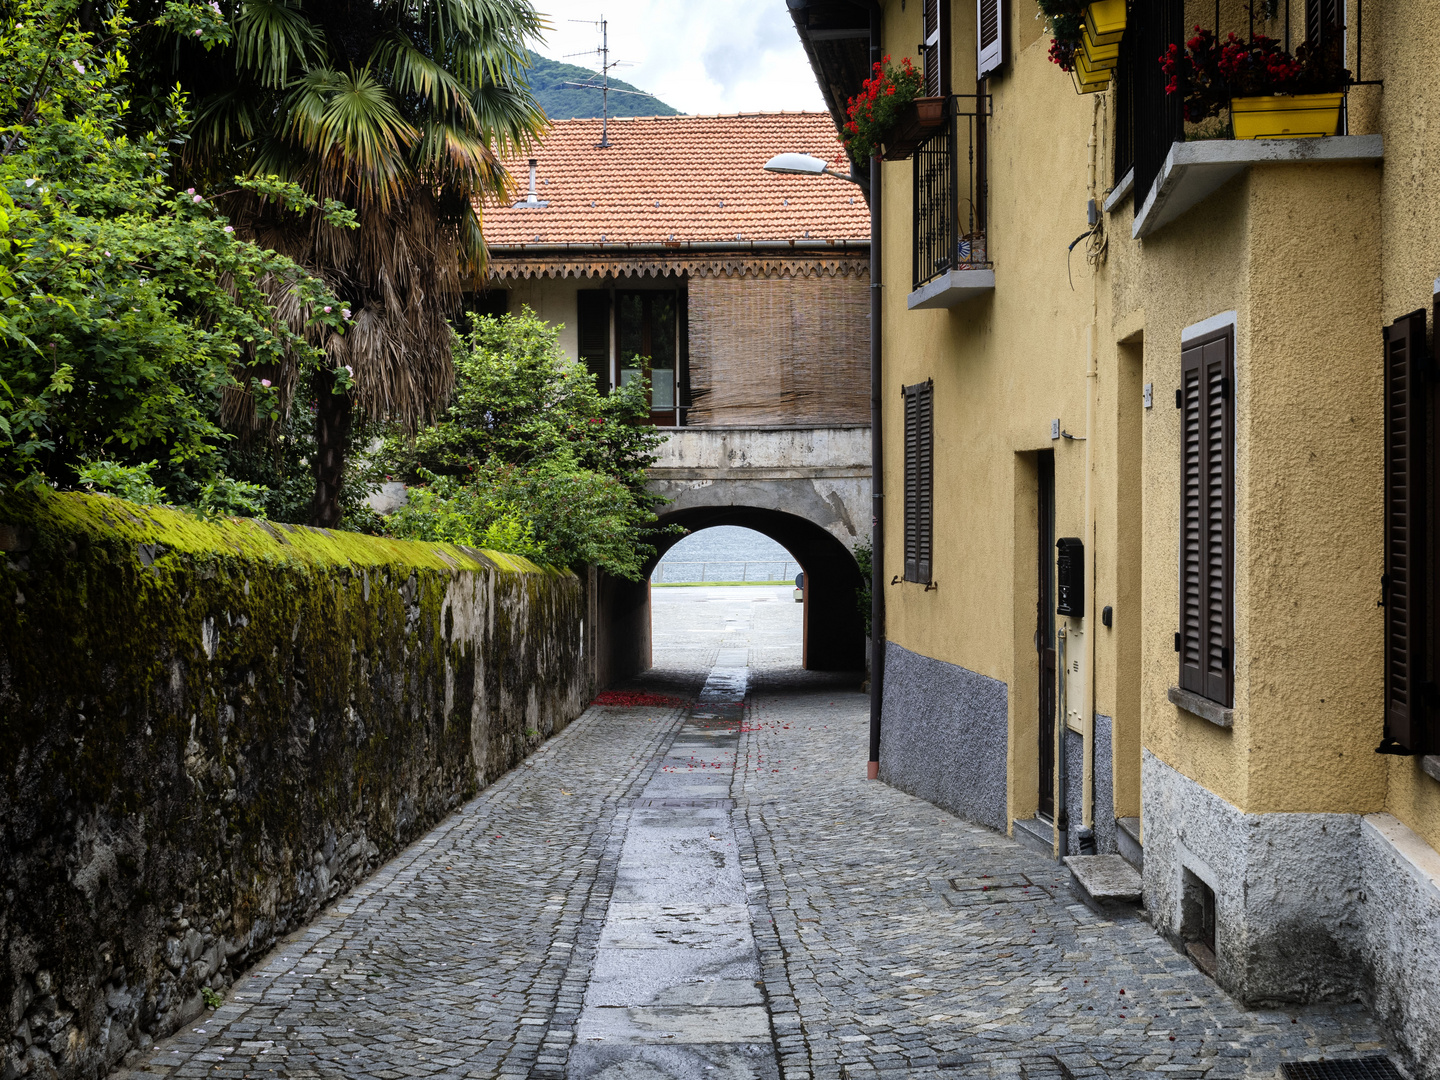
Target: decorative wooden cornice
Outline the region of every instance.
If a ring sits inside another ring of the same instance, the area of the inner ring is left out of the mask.
[[[504,252],[491,249],[486,276],[498,281],[533,278],[663,277],[667,276],[780,278],[795,277],[866,277],[869,270],[868,254],[856,253],[775,255],[755,254],[694,254],[667,256],[580,254],[546,255],[537,253],[511,256]]]

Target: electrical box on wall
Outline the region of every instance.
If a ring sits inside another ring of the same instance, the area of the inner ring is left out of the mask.
[[[1084,559],[1083,540],[1075,537],[1065,537],[1057,540],[1057,614],[1065,616],[1082,617],[1084,613]]]

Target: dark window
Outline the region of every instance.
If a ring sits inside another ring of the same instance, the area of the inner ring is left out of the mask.
[[[1232,704],[1234,495],[1233,333],[1229,329],[1189,344],[1182,350],[1181,426],[1180,617],[1180,687],[1228,707]]]
[[[949,72],[950,59],[949,40],[949,3],[938,0],[924,0],[922,29],[923,39],[920,48],[924,80],[923,95],[933,97],[948,94],[950,85]]]
[[[977,78],[982,78],[1000,67],[1003,60],[1003,21],[1002,0],[977,0]]]
[[[928,583],[932,580],[933,496],[933,380],[904,387],[904,541],[905,581]]]
[[[610,320],[609,311],[610,293],[606,290],[586,290],[577,291],[577,352],[580,359],[596,379],[601,393],[608,393],[611,385],[610,374]]]
[[[1344,36],[1344,0],[1305,0],[1305,30],[1306,40],[1311,46],[1328,45]]]
[[[1182,103],[1183,93],[1166,94],[1167,79],[1157,59],[1173,44],[1183,49],[1187,29],[1183,0],[1151,0],[1147,6],[1136,5],[1132,14],[1135,64],[1131,103],[1133,111],[1133,164],[1135,172],[1134,203],[1137,210],[1142,207],[1174,143],[1184,138]],[[1127,28],[1126,37],[1133,36]]]
[[[637,378],[648,378],[651,388],[652,421],[662,424],[674,424],[677,401],[677,294],[672,291],[629,291],[617,293],[616,334],[621,386]]]
[[[1428,396],[1425,385],[1425,312],[1417,311],[1384,328],[1385,438],[1384,495],[1385,509],[1385,576],[1384,580],[1385,628],[1385,744],[1405,752],[1422,753],[1427,750],[1424,688],[1427,680],[1425,652],[1428,624],[1427,570],[1431,555],[1427,523],[1426,492],[1431,478],[1427,460]]]
[[[1112,82],[1115,118],[1113,182],[1117,187],[1133,167],[1135,147],[1135,117],[1134,98],[1136,86],[1136,33],[1132,31],[1121,38],[1118,62]]]

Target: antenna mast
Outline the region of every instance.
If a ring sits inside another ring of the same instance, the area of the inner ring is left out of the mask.
[[[567,21],[599,26],[603,41],[599,48],[581,53],[569,54],[566,56],[599,55],[600,65],[601,84],[568,82],[563,85],[602,90],[602,137],[596,148],[607,148],[611,145],[608,141],[608,73],[612,68],[628,63],[624,61],[609,62],[608,37],[608,23],[602,14],[598,21],[573,19]],[[632,93],[636,96],[653,97],[647,93],[617,89],[616,93]]]

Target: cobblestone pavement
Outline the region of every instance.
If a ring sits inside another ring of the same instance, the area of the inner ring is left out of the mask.
[[[1051,860],[864,777],[868,709],[853,680],[798,671],[799,610],[783,589],[656,589],[656,664],[644,687],[697,703],[687,709],[596,708],[289,940],[234,987],[225,1003],[132,1064],[138,1077],[552,1077],[659,1080],[669,1077],[1055,1077],[1272,1077],[1281,1061],[1384,1051],[1384,1043],[1365,1011],[1355,1005],[1252,1011],[1241,1009],[1139,918],[1103,919],[1078,902]],[[741,657],[749,711],[726,705],[726,693],[700,694],[712,669],[734,682]],[[691,850],[715,861],[708,893],[684,867]],[[689,937],[656,933],[671,916],[690,920]],[[711,950],[697,967],[683,956],[685,946]]]

